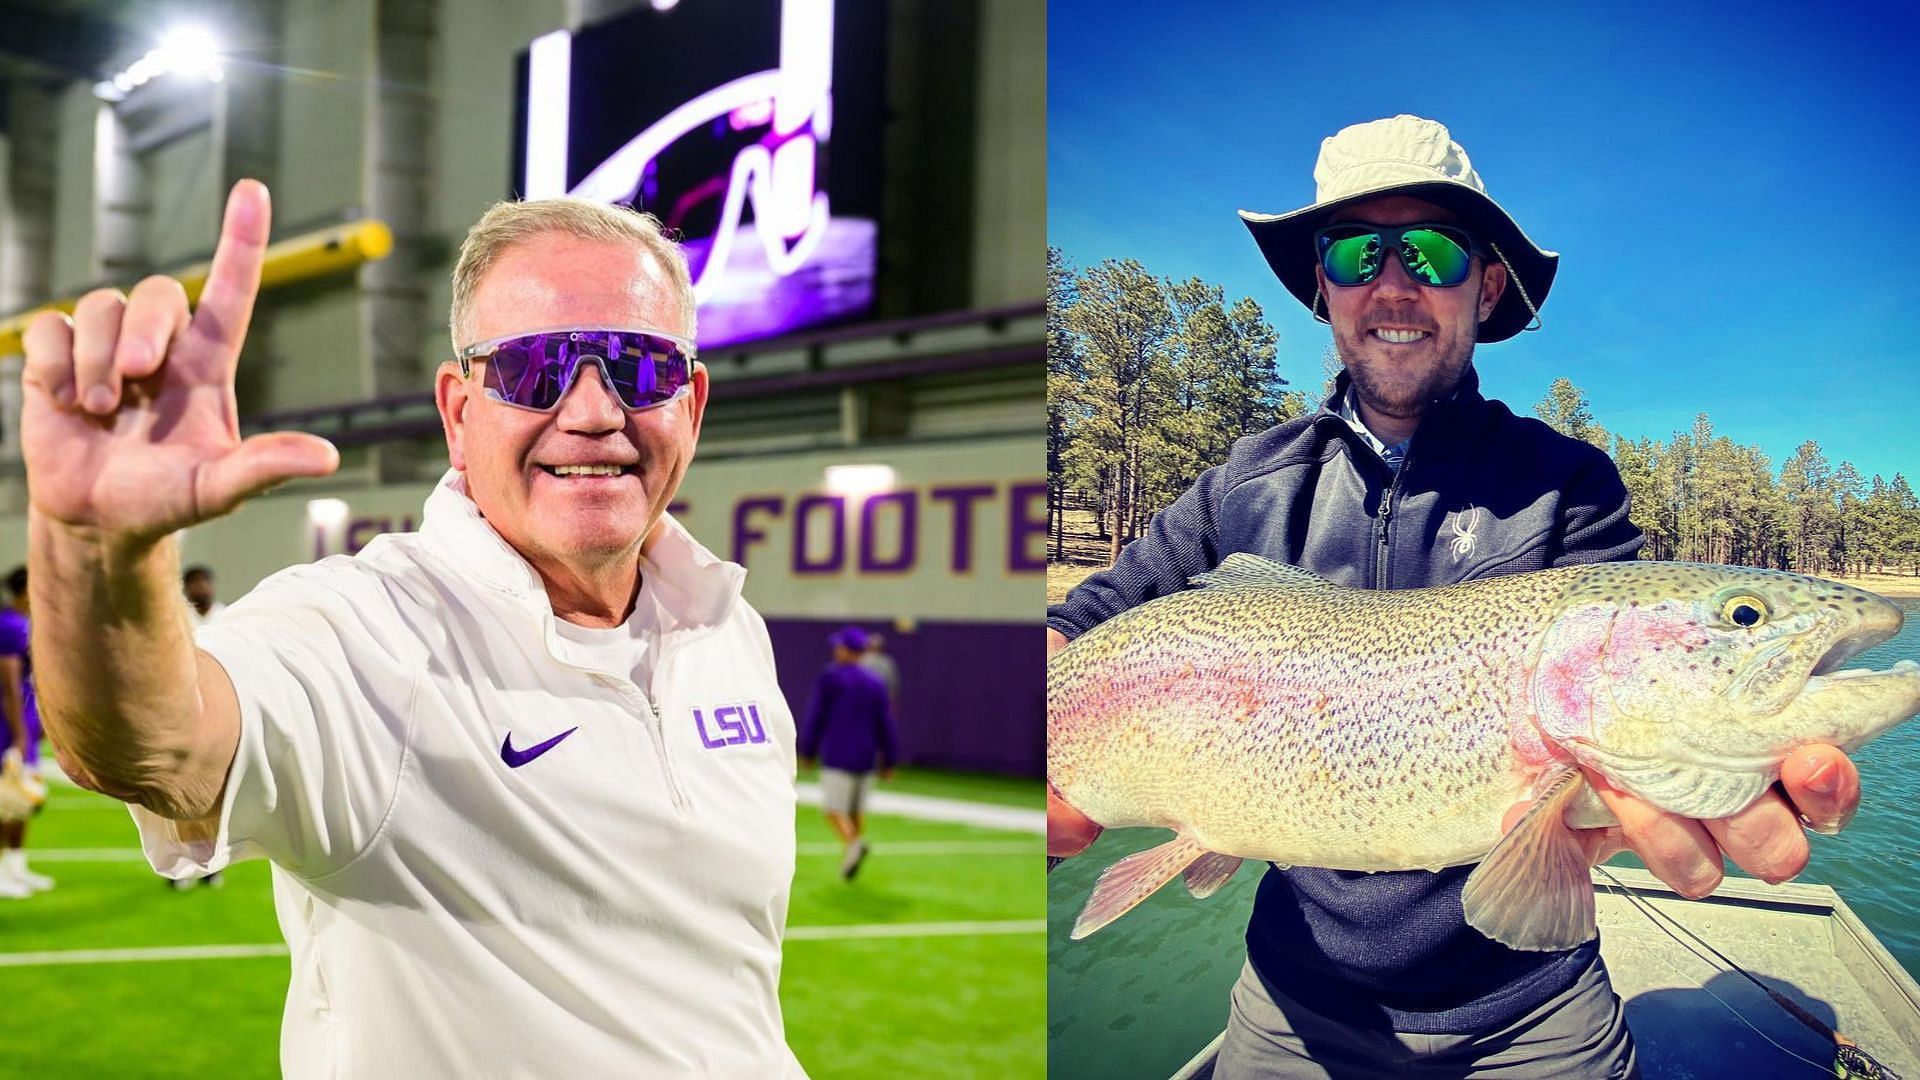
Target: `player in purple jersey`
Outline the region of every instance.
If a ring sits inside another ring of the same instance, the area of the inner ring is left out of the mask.
[[[14,569],[6,578],[7,603],[0,607],[0,713],[4,713],[4,723],[0,725],[0,754],[18,754],[29,773],[37,778],[41,732],[34,698],[31,661],[29,656],[27,570],[23,565]],[[24,847],[26,822],[0,822],[0,898],[21,899],[53,887],[53,880],[28,869]]]
[[[863,836],[863,808],[877,765],[882,779],[890,779],[899,757],[899,737],[889,691],[881,678],[859,664],[868,643],[865,632],[851,625],[832,635],[833,661],[819,674],[797,748],[802,761],[819,757],[822,807],[828,822],[846,846],[839,876],[849,881],[858,871],[870,848]]]

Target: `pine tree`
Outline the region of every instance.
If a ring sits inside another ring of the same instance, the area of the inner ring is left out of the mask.
[[[1172,331],[1172,312],[1164,286],[1135,260],[1108,260],[1079,274],[1075,284],[1076,299],[1064,309],[1064,326],[1076,338],[1083,368],[1077,395],[1082,410],[1071,441],[1062,454],[1062,466],[1071,482],[1099,490],[1107,527],[1110,561],[1115,560],[1137,522],[1144,449],[1164,402],[1151,389],[1166,385],[1167,343]]]
[[[1569,379],[1563,377],[1554,380],[1544,398],[1532,407],[1536,416],[1560,433],[1589,443],[1604,451],[1609,449],[1612,440],[1608,432],[1594,420],[1584,392]]]
[[[1064,552],[1064,511],[1075,498],[1089,498],[1099,516],[1111,559],[1207,468],[1224,461],[1236,439],[1304,414],[1309,407],[1304,395],[1288,392],[1276,370],[1277,336],[1257,303],[1244,298],[1228,307],[1223,288],[1196,278],[1176,283],[1154,277],[1133,260],[1110,260],[1078,273],[1055,248],[1049,251],[1048,368],[1049,469],[1054,557]]]
[[[1077,299],[1074,271],[1059,248],[1047,247],[1048,296],[1045,324],[1047,347],[1047,451],[1050,560],[1063,559],[1067,486],[1063,460],[1080,408],[1078,390],[1085,374],[1075,338],[1067,328],[1065,312]]]
[[[1791,569],[1807,573],[1825,573],[1834,529],[1835,501],[1833,497],[1833,471],[1817,442],[1811,440],[1801,444],[1782,468],[1780,483],[1787,513],[1785,525],[1791,553]]]

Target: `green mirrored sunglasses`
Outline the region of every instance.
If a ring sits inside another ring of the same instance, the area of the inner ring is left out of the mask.
[[[1452,225],[1419,223],[1390,227],[1348,222],[1323,228],[1315,233],[1316,250],[1329,282],[1339,286],[1356,286],[1370,283],[1383,271],[1387,251],[1396,252],[1405,270],[1413,280],[1432,287],[1459,286],[1468,276],[1473,245],[1467,233]]]

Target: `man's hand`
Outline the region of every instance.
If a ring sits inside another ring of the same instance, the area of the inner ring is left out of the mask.
[[[58,524],[140,547],[185,527],[230,511],[246,498],[293,477],[327,475],[338,466],[338,453],[330,443],[311,435],[283,432],[240,439],[233,377],[259,285],[270,220],[268,192],[255,180],[236,183],[228,201],[222,231],[198,310],[190,314],[184,288],[164,275],[144,279],[126,297],[113,289],[98,289],[81,298],[72,317],[49,311],[32,320],[26,335],[22,446],[33,508]]]
[[[1078,854],[1093,843],[1102,831],[1102,826],[1098,825],[1060,798],[1050,784],[1047,799],[1047,822],[1048,856],[1065,857]]]
[[[1581,831],[1592,862],[1599,862],[1622,850],[1632,849],[1655,875],[1682,895],[1697,899],[1711,894],[1724,878],[1723,859],[1729,859],[1751,875],[1774,884],[1787,880],[1803,871],[1810,853],[1803,825],[1824,833],[1836,833],[1858,809],[1860,790],[1858,771],[1841,750],[1821,743],[1800,747],[1782,764],[1781,785],[1786,794],[1771,790],[1746,809],[1727,818],[1699,821],[1671,814],[1616,789],[1591,771],[1585,777],[1620,822],[1618,827]],[[1506,829],[1515,824],[1526,807],[1518,806],[1507,815]]]
[[[1062,800],[1049,783],[1047,802],[1048,855],[1052,857],[1064,857],[1076,855],[1090,845],[1098,836],[1103,828]],[[1049,657],[1068,644],[1068,639],[1058,630],[1048,627],[1047,632],[1047,652]]]

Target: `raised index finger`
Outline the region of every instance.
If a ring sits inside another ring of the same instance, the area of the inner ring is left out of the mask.
[[[223,347],[228,357],[237,356],[247,330],[258,289],[270,227],[270,199],[266,187],[257,180],[243,179],[235,183],[227,202],[221,234],[191,327],[191,333],[209,343]]]

